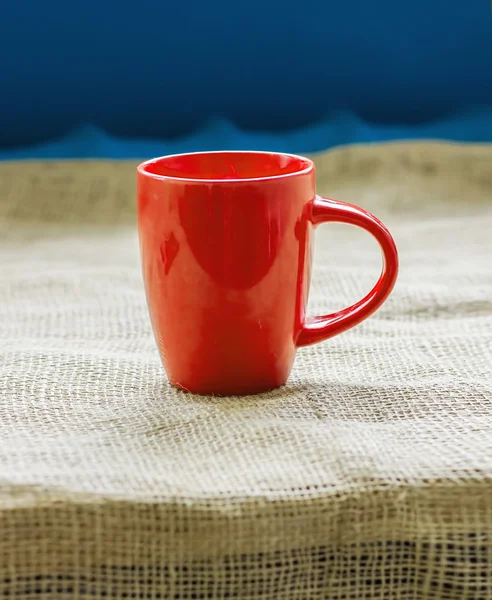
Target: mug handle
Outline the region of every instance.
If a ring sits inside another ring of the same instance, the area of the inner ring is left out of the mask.
[[[383,265],[381,274],[376,284],[366,296],[356,303],[344,309],[328,315],[313,317],[308,317],[297,340],[297,346],[301,347],[320,342],[339,334],[353,327],[371,315],[380,307],[390,294],[395,284],[398,273],[398,254],[395,243],[388,229],[374,216],[360,207],[331,199],[316,196],[311,204],[310,220],[314,226],[329,222],[347,223],[364,229],[373,235],[381,247],[383,258]]]

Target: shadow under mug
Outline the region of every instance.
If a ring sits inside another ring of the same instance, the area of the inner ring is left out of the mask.
[[[380,221],[362,208],[315,195],[315,164],[305,157],[269,152],[225,151],[174,155],[143,162],[137,170],[138,225],[144,283],[153,331],[165,370],[172,385],[191,392],[208,395],[243,395],[263,392],[283,385],[289,377],[297,348],[326,340],[356,325],[376,311],[390,294],[398,274],[398,256],[393,237]],[[383,254],[383,271],[373,289],[360,301],[333,314],[307,318],[306,312],[311,274],[313,232],[316,225],[327,222],[348,223],[365,229],[377,239]]]

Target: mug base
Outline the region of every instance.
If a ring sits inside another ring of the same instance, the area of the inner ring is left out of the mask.
[[[186,385],[170,380],[172,386],[179,390],[190,394],[207,397],[240,397],[263,394],[274,390],[286,385],[287,379],[283,381],[266,383],[246,384],[215,386],[203,386],[190,384]]]

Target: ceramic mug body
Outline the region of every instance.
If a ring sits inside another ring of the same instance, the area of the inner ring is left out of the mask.
[[[315,165],[308,159],[292,155],[263,152],[209,152],[169,156],[148,161],[139,166],[137,172],[138,224],[144,285],[154,334],[166,373],[174,386],[191,392],[210,395],[241,395],[257,393],[283,385],[289,376],[298,347],[326,339],[356,324],[376,310],[389,294],[395,281],[398,267],[396,248],[388,231],[375,217],[356,207],[315,196]],[[359,303],[333,315],[306,320],[306,311],[311,271],[313,227],[324,221],[344,221],[366,228],[379,240],[386,260],[380,280],[370,294]]]

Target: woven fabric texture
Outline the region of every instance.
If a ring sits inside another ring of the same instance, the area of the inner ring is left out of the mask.
[[[376,315],[352,330],[325,343],[300,350],[288,386],[265,395],[242,398],[204,398],[178,392],[167,383],[151,333],[140,272],[135,222],[135,164],[131,162],[29,162],[0,164],[0,599],[53,600],[89,598],[199,600],[486,599],[492,596],[492,148],[428,142],[347,147],[316,156],[318,192],[359,204],[381,217],[394,234],[401,256],[401,274],[393,295]],[[370,236],[348,226],[328,225],[317,230],[310,314],[332,311],[360,298],[374,283],[380,270],[380,253]]]

